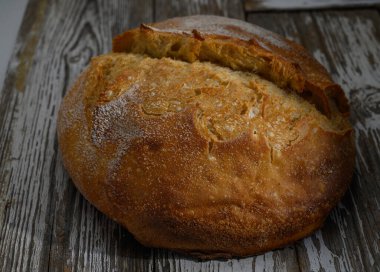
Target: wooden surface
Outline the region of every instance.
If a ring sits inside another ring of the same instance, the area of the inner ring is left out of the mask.
[[[103,1],[49,0],[30,0],[17,40],[8,70],[4,87],[0,92],[0,271],[236,271],[380,271],[380,16],[378,10],[360,9],[341,11],[325,11],[245,13],[241,0],[199,0],[186,4],[182,1],[159,0]],[[313,235],[285,248],[254,257],[223,261],[217,260],[201,262],[167,250],[145,248],[137,243],[128,232],[99,212],[80,195],[71,182],[63,167],[57,145],[56,128],[56,117],[61,100],[68,88],[94,55],[102,54],[110,50],[112,37],[125,29],[139,24],[178,15],[195,14],[199,13],[216,14],[245,19],[284,35],[301,43],[330,70],[335,80],[342,85],[351,102],[353,123],[356,131],[357,157],[356,171],[352,185],[344,198],[327,219],[325,226]]]
[[[380,6],[380,0],[244,0],[244,7],[246,11],[252,11],[275,10],[303,10],[322,9],[341,8],[339,9],[348,8],[361,8],[365,7],[370,8],[370,7],[375,8]]]
[[[21,24],[22,19],[26,6],[27,0],[16,0],[18,1],[10,0],[0,0],[0,37],[2,37],[0,40],[0,90],[3,86],[4,78],[10,56],[13,50],[13,46],[15,42],[18,30]]]

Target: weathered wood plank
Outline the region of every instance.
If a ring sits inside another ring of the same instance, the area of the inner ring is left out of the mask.
[[[200,0],[188,1],[166,0],[155,0],[155,21],[160,21],[168,18],[182,16],[201,14],[210,14],[223,16],[240,19],[244,19],[244,12],[241,0]]]
[[[186,256],[162,249],[155,255],[155,271],[163,272],[166,271],[199,271],[222,272],[226,271],[231,272],[260,271],[299,271],[295,249],[292,247],[287,247],[280,250],[271,251],[261,255],[257,256],[238,259],[221,260],[199,261],[188,256]]]
[[[0,99],[0,145],[1,149],[0,166],[0,266],[2,271],[74,271],[151,270],[152,262],[151,250],[138,245],[126,231],[100,213],[84,199],[73,186],[64,170],[58,154],[56,135],[56,115],[63,95],[82,69],[87,65],[91,57],[110,50],[112,36],[131,26],[135,26],[142,21],[152,21],[153,12],[150,1],[114,1],[105,3],[104,1],[36,1],[32,0],[28,6],[11,62],[7,80]]]
[[[379,146],[380,136],[380,112],[378,108],[380,96],[380,82],[379,78],[380,64],[380,17],[376,11],[368,10],[356,11],[280,13],[260,14],[249,15],[248,20],[286,36],[301,43],[322,63],[332,72],[334,80],[342,85],[351,101],[352,119],[356,132],[357,160],[356,171],[352,185],[342,202],[333,211],[322,230],[298,243],[297,248],[301,267],[303,271],[318,271],[322,269],[326,271],[375,271],[380,269],[379,235],[380,231],[380,207],[378,197],[380,193],[380,150]]]
[[[311,10],[320,9],[343,8],[351,8],[380,7],[380,0],[289,0],[285,1],[281,0],[244,0],[244,7],[247,12],[257,11],[276,10]]]
[[[17,58],[18,64],[10,63],[9,68],[0,100],[0,153],[0,198],[3,205],[0,205],[0,271],[10,271],[10,266],[15,270],[27,266],[32,270],[37,269],[42,265],[47,265],[47,258],[42,257],[44,253],[43,245],[46,244],[48,238],[45,234],[45,218],[39,214],[39,205],[46,206],[48,198],[41,199],[40,194],[48,195],[48,186],[33,186],[35,181],[46,176],[48,170],[41,165],[46,165],[44,143],[39,139],[44,137],[44,142],[48,142],[48,131],[51,124],[50,118],[38,119],[39,116],[45,113],[46,107],[41,107],[42,104],[46,104],[46,99],[41,99],[41,105],[38,101],[42,97],[27,95],[24,90],[30,90],[24,81],[34,82],[35,88],[39,85],[34,78],[29,78],[29,71],[34,70],[33,56],[38,53],[37,43],[40,37],[42,27],[45,20],[44,15],[47,8],[47,1],[30,1],[26,13],[31,19],[26,19],[21,27],[13,55],[13,59]],[[34,104],[31,108],[36,114],[18,120],[22,114],[22,103]],[[32,259],[27,256],[33,253],[40,258]],[[39,126],[38,130],[31,131],[31,126]],[[31,164],[22,164],[24,160],[29,160]],[[23,137],[29,133],[29,140]],[[22,43],[28,40],[28,45]],[[13,137],[16,133],[19,137]],[[37,240],[35,234],[39,234]],[[46,179],[45,184],[50,181]]]

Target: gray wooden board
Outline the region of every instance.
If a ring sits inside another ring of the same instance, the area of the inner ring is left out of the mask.
[[[155,20],[158,21],[173,17],[180,16],[192,15],[197,14],[212,14],[229,17],[240,19],[244,19],[244,12],[241,0],[197,0],[189,1],[167,0],[155,0]]]
[[[270,252],[259,256],[241,259],[200,261],[166,250],[145,248],[136,242],[128,232],[99,212],[81,196],[72,184],[62,165],[56,138],[56,117],[59,105],[65,92],[92,57],[109,51],[112,37],[130,27],[135,27],[141,22],[148,22],[173,16],[201,13],[210,13],[239,18],[244,17],[241,1],[199,0],[186,4],[180,1],[168,0],[99,1],[51,0],[30,0],[24,18],[10,63],[4,87],[0,92],[0,271],[335,271],[379,271],[380,259],[379,248],[380,212],[378,196],[380,192],[379,117],[380,92],[379,71],[380,62],[379,15],[373,11],[278,13],[248,15],[249,20],[285,35],[302,43],[333,73],[334,79],[344,87],[351,101],[353,111],[352,118],[356,130],[358,153],[356,174],[350,191],[328,219],[323,229],[312,236],[283,249]]]
[[[320,9],[343,8],[347,8],[380,7],[380,0],[244,0],[244,6],[246,11],[253,11],[276,10],[307,10]]]

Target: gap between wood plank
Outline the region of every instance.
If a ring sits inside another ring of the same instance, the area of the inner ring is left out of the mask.
[[[329,0],[325,1],[317,0],[291,0],[287,1],[279,0],[244,0],[244,7],[245,11],[250,12],[256,12],[279,11],[312,11],[323,10],[338,9],[338,10],[351,9],[380,8],[380,0],[366,0],[362,1],[358,0]]]

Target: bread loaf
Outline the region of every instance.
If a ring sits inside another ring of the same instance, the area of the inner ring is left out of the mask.
[[[58,117],[58,138],[64,164],[73,181],[82,194],[101,211],[128,229],[138,241],[147,246],[168,248],[206,258],[241,256],[253,255],[286,245],[310,234],[321,227],[327,215],[345,193],[352,177],[354,165],[353,129],[348,120],[349,112],[347,100],[340,86],[333,82],[325,69],[300,46],[275,34],[245,22],[216,16],[192,16],[173,19],[127,31],[114,39],[113,52],[93,58],[89,66],[80,76],[63,100]]]

